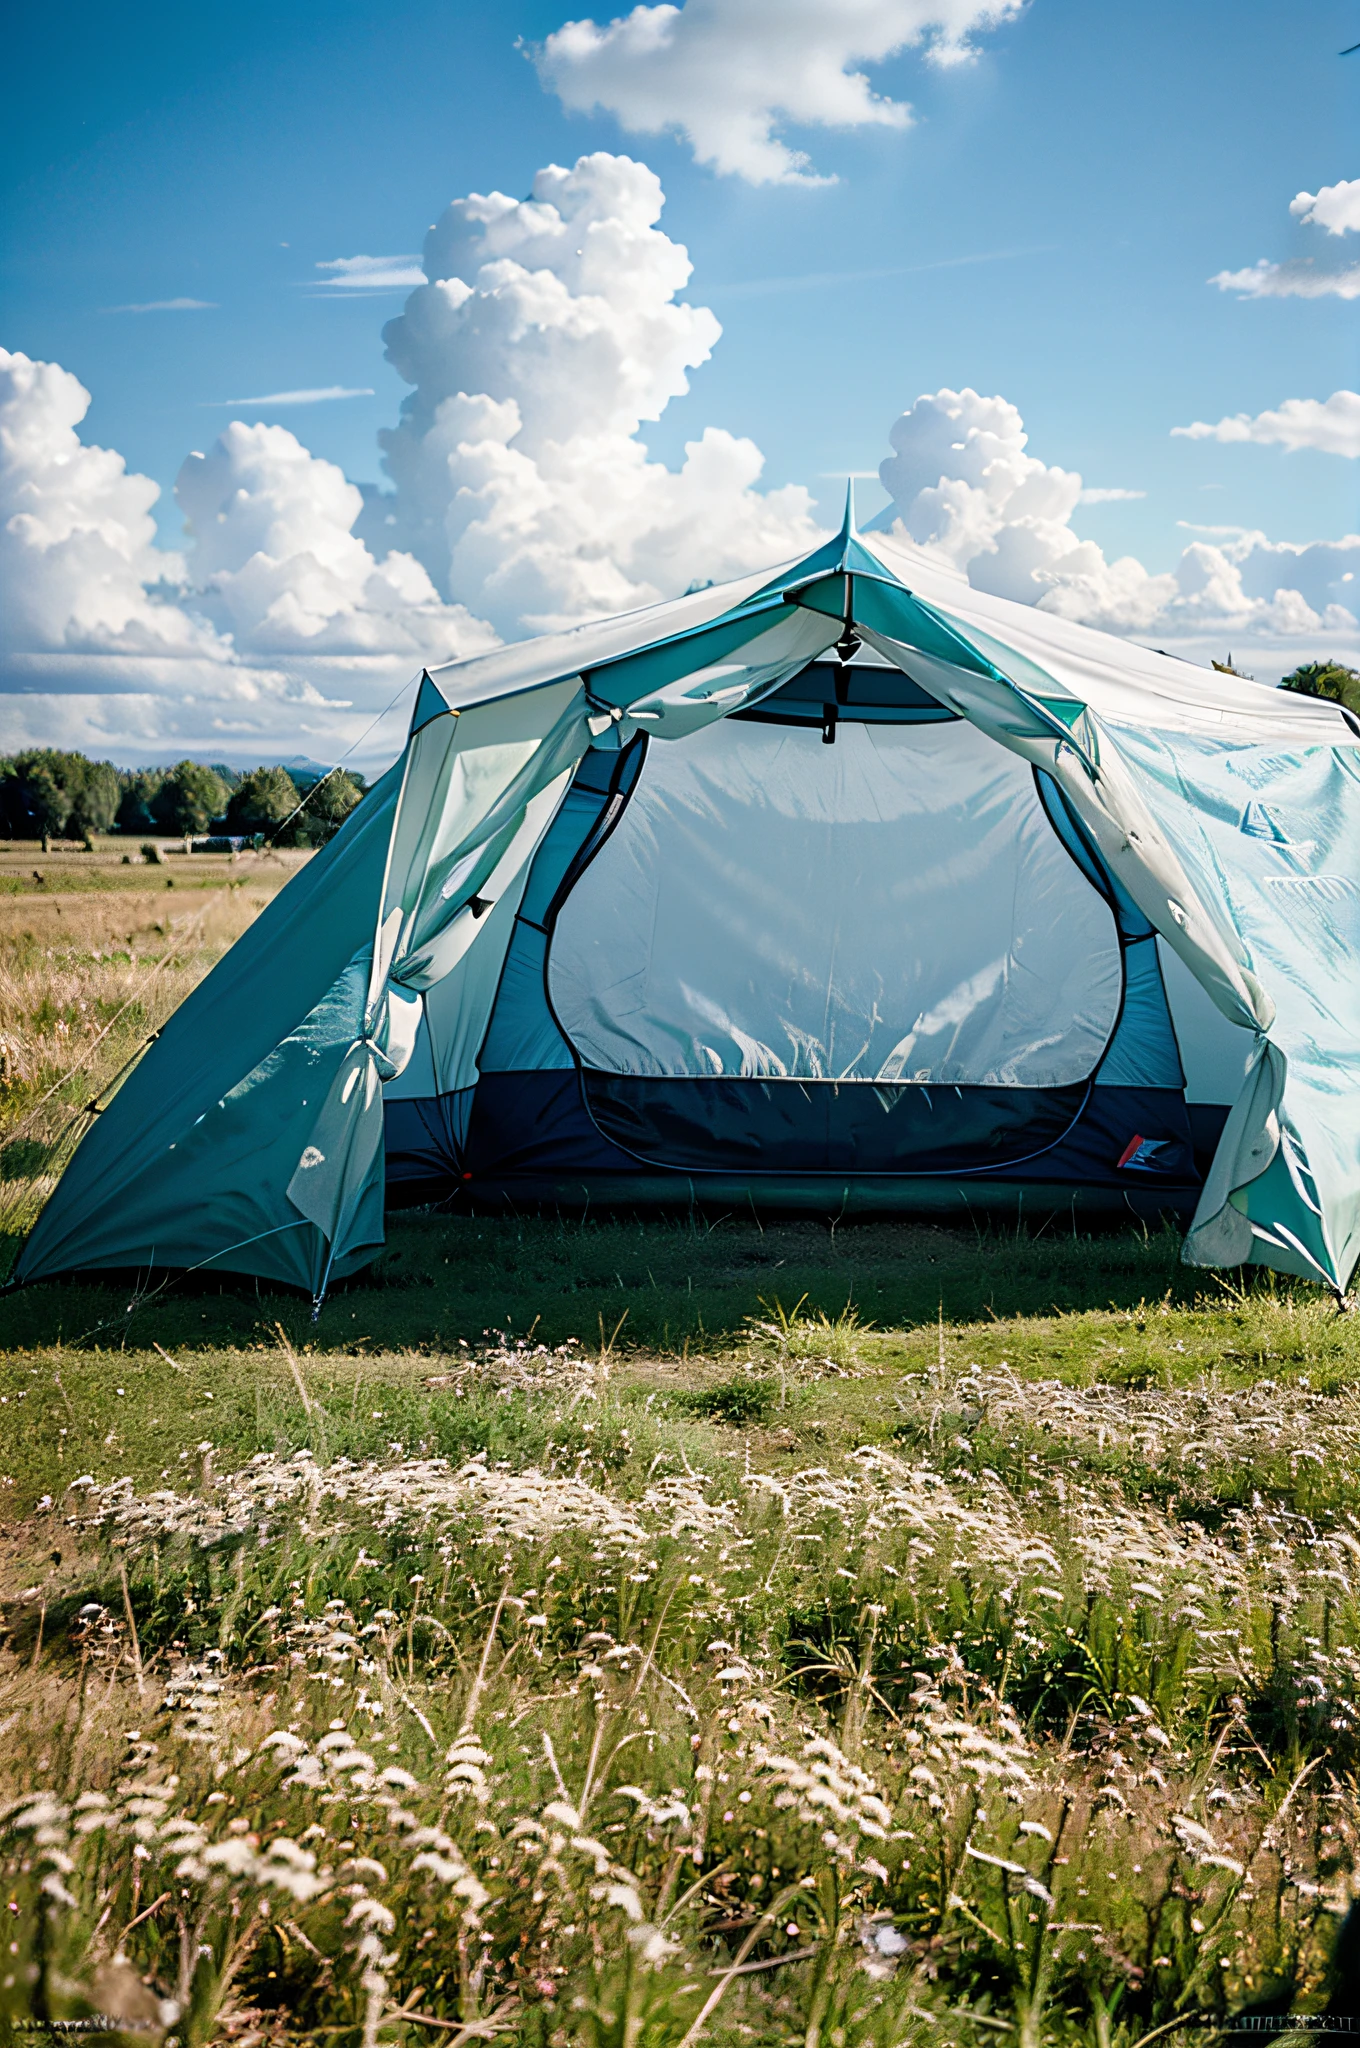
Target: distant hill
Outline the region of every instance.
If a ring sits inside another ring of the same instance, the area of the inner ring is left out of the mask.
[[[300,793],[330,772],[330,765],[318,763],[306,757],[295,757],[283,761],[280,765],[288,771]]]

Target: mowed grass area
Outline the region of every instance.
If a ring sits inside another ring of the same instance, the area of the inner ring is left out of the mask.
[[[395,1215],[383,1257],[323,1307],[242,1281],[50,1283],[0,1296],[0,2016],[97,2024],[107,2038],[186,2047],[510,2042],[532,2048],[917,2048],[917,2044],[1139,2048],[1360,2011],[1351,1904],[1360,1845],[1360,1325],[1306,1285],[1185,1269],[1175,1234],[774,1221],[751,1214],[657,1217]],[[219,860],[196,899],[224,906],[218,936],[170,950],[190,868],[173,869],[171,930],[152,943],[161,874],[106,859],[52,903],[10,892],[43,944],[5,1024],[61,1080],[64,1037],[32,1020],[48,993],[80,1046],[80,1000],[110,1000],[149,955],[181,993],[269,892]],[[43,1090],[27,1079],[0,1098],[12,1134]]]

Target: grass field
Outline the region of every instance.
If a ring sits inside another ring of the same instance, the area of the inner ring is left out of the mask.
[[[1189,1272],[1171,1234],[1060,1235],[682,1217],[664,1220],[397,1216],[377,1268],[334,1293],[314,1328],[305,1302],[243,1286],[42,1286],[3,1298],[0,1367],[0,1896],[8,1905],[0,2013],[45,2023],[101,2015],[113,2038],[190,2043],[527,2043],[539,2048],[1046,2043],[1135,2048],[1354,2012],[1349,1910],[1360,1826],[1360,1323],[1305,1286]],[[108,935],[156,907],[145,873],[110,864],[79,940],[40,938],[90,1002],[109,1001]],[[45,1013],[41,964],[3,1026]],[[172,986],[182,990],[222,939],[202,940]],[[224,906],[253,915],[254,876]]]
[[[140,845],[110,837],[91,850],[63,845],[43,855],[35,843],[0,843],[0,1234],[26,1222],[85,1128],[82,1110],[116,1074],[308,855],[273,852],[225,856],[183,854],[179,842],[154,842],[155,860],[147,860]]]

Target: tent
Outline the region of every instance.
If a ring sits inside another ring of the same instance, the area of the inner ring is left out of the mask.
[[[376,1255],[389,1203],[754,1206],[756,1212],[1177,1214],[1192,1264],[1262,1263],[1344,1292],[1360,1251],[1360,725],[1343,709],[1200,668],[974,589],[896,535],[857,532],[850,507],[840,534],[797,563],[424,673],[402,758],[171,1019],[94,1120],[20,1254],[18,1280],[97,1268],[209,1268],[324,1290]]]

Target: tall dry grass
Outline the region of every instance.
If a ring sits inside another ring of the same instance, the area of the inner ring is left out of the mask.
[[[223,860],[205,875],[203,860],[166,878],[161,869],[136,869],[127,877],[106,858],[67,855],[47,858],[20,893],[11,862],[0,864],[0,878],[12,884],[0,897],[0,1228],[13,1232],[28,1226],[87,1125],[86,1110],[256,916],[291,870],[277,857],[244,880]]]

